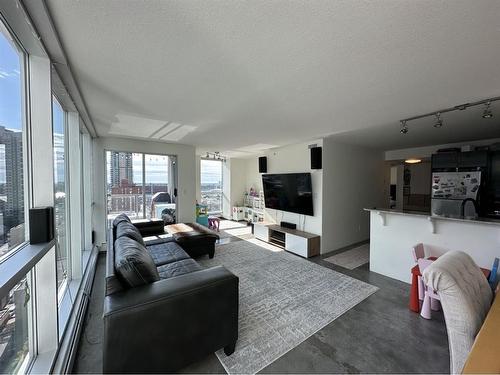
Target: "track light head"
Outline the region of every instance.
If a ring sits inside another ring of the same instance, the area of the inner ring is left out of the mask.
[[[436,121],[434,125],[432,125],[436,128],[441,128],[443,126],[443,122],[440,116],[441,116],[440,112],[439,112],[435,114],[436,118]]]
[[[482,116],[484,119],[488,119],[493,117],[493,114],[490,108],[491,102],[487,102],[486,104],[485,102],[485,108],[483,112]]]
[[[402,120],[404,121],[401,121],[401,125],[402,125],[400,132],[402,134],[407,134],[408,132],[408,128],[406,124],[406,121]]]

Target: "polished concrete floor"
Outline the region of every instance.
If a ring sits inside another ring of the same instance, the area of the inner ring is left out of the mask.
[[[449,373],[449,360],[447,336],[443,317],[441,313],[433,313],[433,320],[426,320],[408,310],[409,285],[369,271],[367,264],[351,271],[322,260],[335,253],[348,250],[347,248],[310,259],[321,265],[379,287],[379,291],[369,297],[287,353],[264,369],[261,373]],[[97,373],[102,371],[102,304],[104,292],[104,256],[98,263],[90,304],[73,372],[78,373]],[[186,373],[225,373],[224,369],[213,353],[201,361],[180,371]],[[242,240],[238,238],[223,239],[223,243]]]

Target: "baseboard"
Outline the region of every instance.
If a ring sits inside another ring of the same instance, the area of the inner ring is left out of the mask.
[[[90,296],[95,275],[97,260],[100,252],[98,248],[94,247],[88,261],[76,299],[63,337],[52,369],[51,373],[63,374],[67,374],[71,373],[78,347],[84,323],[87,310],[90,300]]]

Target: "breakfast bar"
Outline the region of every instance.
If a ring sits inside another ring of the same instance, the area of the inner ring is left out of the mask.
[[[365,210],[370,212],[370,270],[407,283],[411,283],[411,276],[410,269],[415,265],[411,250],[417,243],[423,243],[426,248],[427,256],[434,256],[438,257],[448,251],[459,250],[468,253],[480,267],[490,269],[495,258],[500,256],[500,221],[486,218],[469,219],[434,216],[427,213],[389,209],[372,208]]]

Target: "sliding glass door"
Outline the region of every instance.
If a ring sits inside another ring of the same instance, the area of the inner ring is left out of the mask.
[[[112,221],[119,213],[126,213],[131,219],[154,218],[162,218],[166,224],[176,223],[177,179],[176,156],[110,151],[106,151],[107,201],[107,216],[108,222]]]
[[[125,213],[132,219],[143,218],[143,209],[144,205],[142,188],[143,168],[143,154],[111,151],[106,152],[107,170],[107,197],[108,219],[112,219],[121,213]]]

